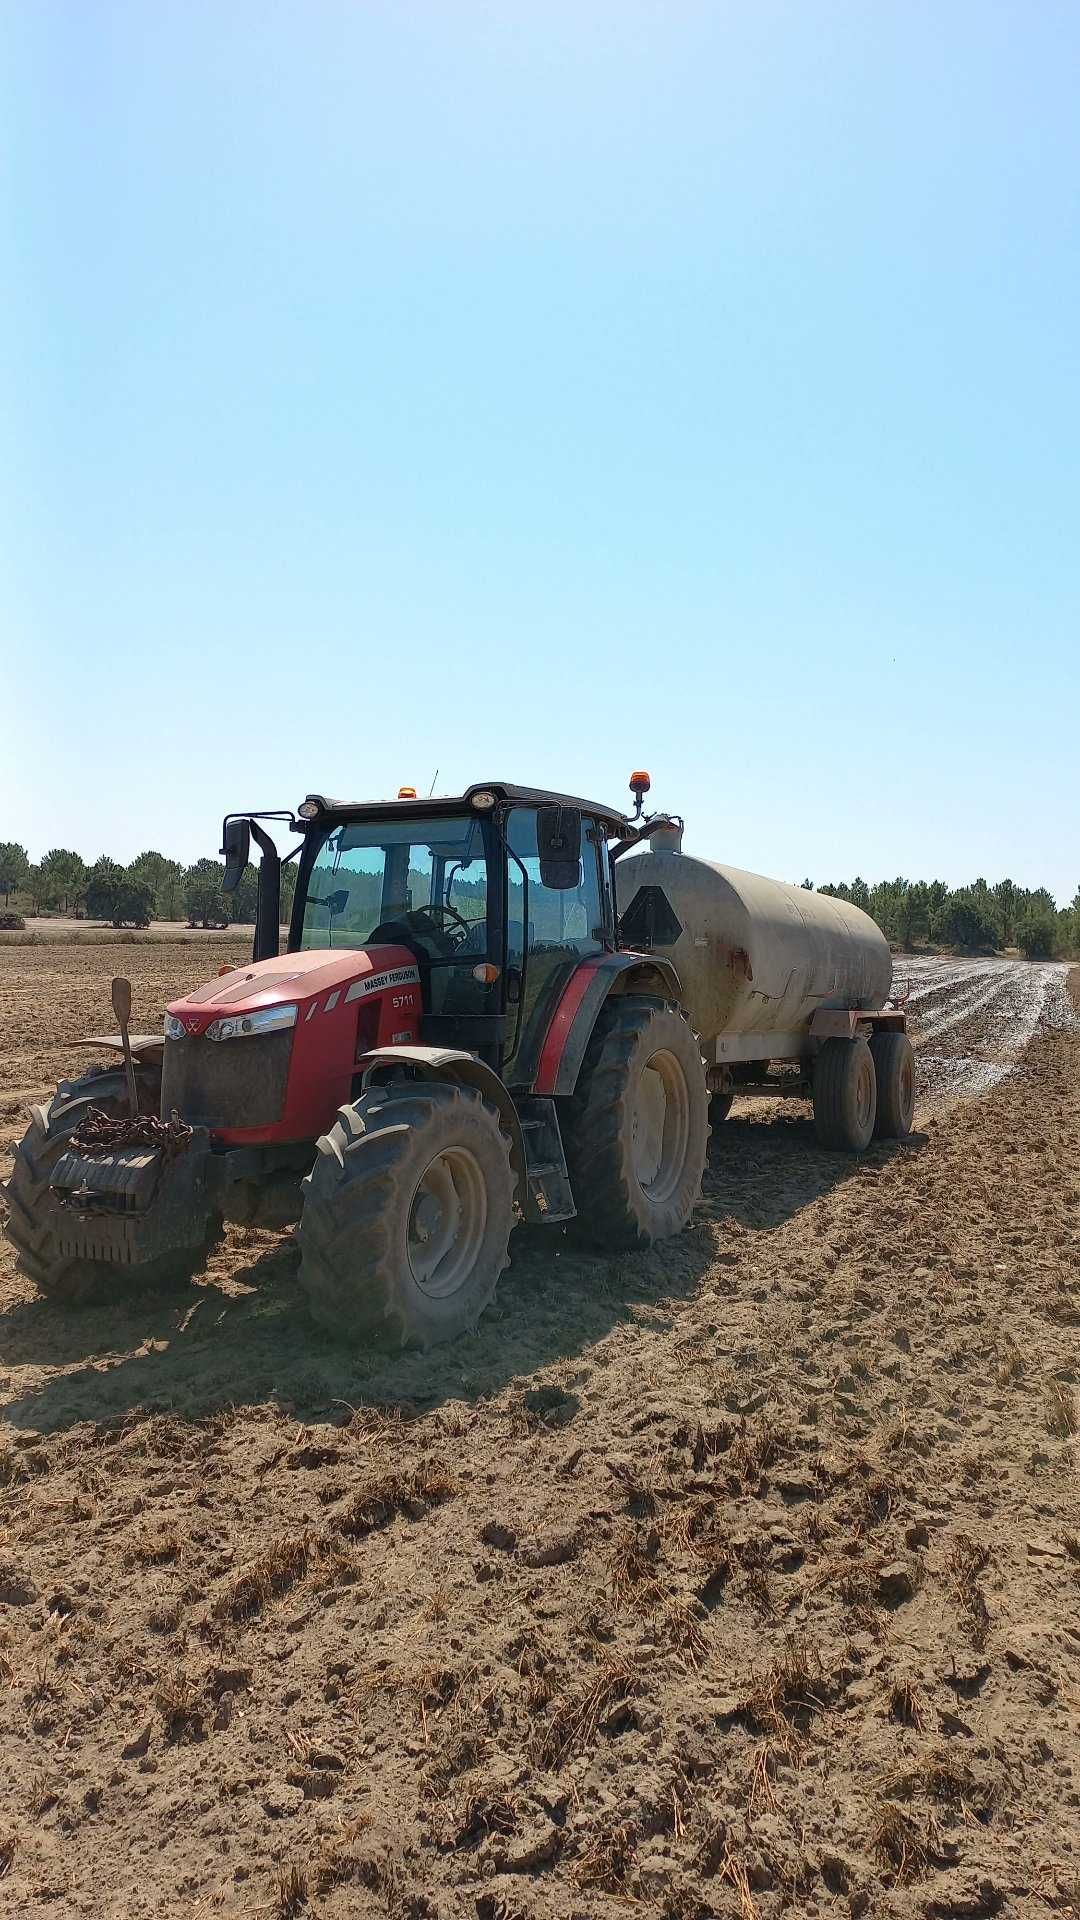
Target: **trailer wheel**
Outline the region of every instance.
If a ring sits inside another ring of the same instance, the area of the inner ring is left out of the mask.
[[[187,1282],[208,1244],[206,1238],[190,1250],[168,1254],[134,1268],[109,1262],[61,1257],[57,1247],[50,1179],[52,1170],[91,1105],[113,1116],[127,1112],[126,1080],[122,1070],[104,1069],[61,1084],[51,1100],[33,1109],[32,1125],[14,1151],[14,1164],[4,1192],[7,1208],[6,1234],[16,1249],[18,1266],[44,1293],[65,1307],[88,1304],[132,1290],[132,1286],[155,1288]],[[157,1114],[160,1096],[160,1071],[135,1063],[140,1112]]]
[[[877,1111],[877,1090],[874,1061],[869,1045],[861,1038],[834,1038],[825,1041],[816,1059],[813,1078],[814,1117],[819,1143],[827,1149],[860,1153],[867,1147],[873,1135]]]
[[[682,1011],[674,1005],[630,995],[609,999],[598,1017],[574,1094],[567,1100],[562,1125],[568,1170],[579,1214],[577,1233],[599,1247],[642,1248],[685,1228],[700,1194],[709,1141],[708,1095],[699,1043]]]
[[[870,1041],[877,1082],[877,1112],[874,1133],[879,1138],[905,1138],[911,1133],[915,1104],[915,1055],[907,1034],[897,1030],[877,1030]]]
[[[495,1111],[476,1090],[448,1083],[401,1082],[369,1088],[354,1105],[343,1107],[334,1126],[319,1141],[314,1167],[304,1182],[299,1279],[312,1316],[327,1332],[351,1342],[385,1342],[426,1347],[444,1342],[475,1326],[508,1263],[508,1239],[514,1223],[514,1178],[510,1164],[510,1143]]]

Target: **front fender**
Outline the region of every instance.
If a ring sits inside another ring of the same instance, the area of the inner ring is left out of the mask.
[[[517,1182],[519,1203],[524,1206],[526,1187],[526,1160],[520,1120],[509,1092],[497,1074],[474,1055],[462,1050],[433,1047],[416,1044],[374,1049],[360,1056],[361,1091],[400,1074],[403,1067],[411,1071],[413,1077],[459,1084],[475,1088],[498,1111],[501,1124],[511,1141],[511,1162]]]

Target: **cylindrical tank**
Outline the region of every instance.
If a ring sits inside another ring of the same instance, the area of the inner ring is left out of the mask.
[[[640,943],[673,961],[681,978],[684,1000],[709,1060],[796,1057],[808,1050],[810,1020],[818,1008],[869,1009],[882,1007],[891,991],[892,965],[889,945],[874,921],[861,910],[832,897],[682,853],[680,829],[666,828],[653,833],[648,851],[624,857],[616,869],[623,939],[629,945]]]

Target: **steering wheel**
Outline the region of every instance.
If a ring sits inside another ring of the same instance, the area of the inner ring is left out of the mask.
[[[418,910],[419,915],[428,917],[448,941],[455,951],[466,943],[470,935],[470,923],[464,919],[458,910],[446,903],[432,903],[426,907]]]
[[[469,939],[469,924],[457,910],[442,903],[434,903],[425,907],[413,909],[397,918],[380,924],[369,936],[372,943],[383,941],[430,941],[444,958],[451,958]]]

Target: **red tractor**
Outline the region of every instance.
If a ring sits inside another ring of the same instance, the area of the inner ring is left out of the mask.
[[[576,798],[489,781],[452,798],[349,804],[313,794],[292,814],[229,816],[223,829],[227,889],[240,881],[254,837],[261,853],[253,962],[217,976],[167,1008],[163,1035],[131,1037],[128,1070],[97,1068],[35,1110],[6,1190],[9,1232],[24,1271],[53,1298],[74,1302],[123,1277],[154,1282],[195,1271],[224,1220],[280,1227],[299,1220],[299,1281],[315,1320],[338,1337],[434,1344],[474,1324],[492,1298],[517,1221],[570,1222],[606,1249],[642,1247],[684,1228],[699,1195],[707,1149],[709,1092],[699,1046],[680,1002],[680,982],[670,961],[620,944],[615,884],[618,858],[642,842],[644,776],[634,776],[635,817]],[[280,856],[260,819],[282,820],[302,835],[288,950],[279,954]]]

